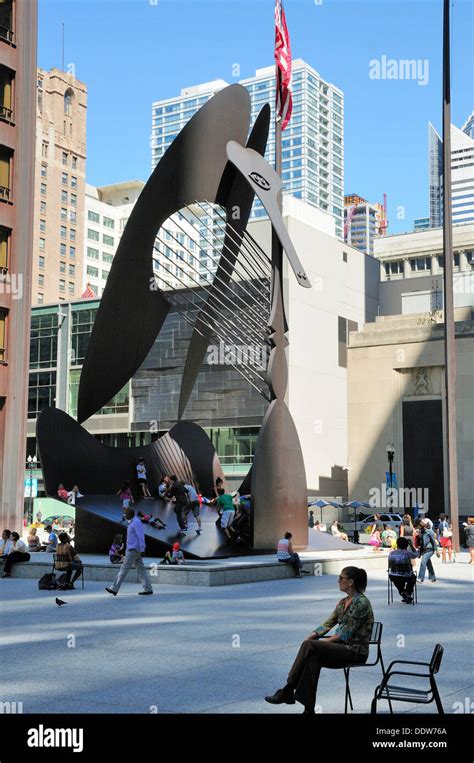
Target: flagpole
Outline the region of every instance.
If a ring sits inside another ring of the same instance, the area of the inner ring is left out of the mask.
[[[452,525],[454,551],[459,552],[458,500],[457,467],[456,408],[456,355],[453,287],[453,258],[451,184],[451,107],[450,80],[450,0],[444,0],[443,35],[443,251],[444,261],[443,278],[444,284],[445,376],[446,411],[445,416],[447,455],[447,467],[446,471],[447,483],[445,493],[447,497],[446,513],[449,517]]]

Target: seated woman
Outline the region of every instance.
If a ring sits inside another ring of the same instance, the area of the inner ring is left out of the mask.
[[[64,587],[70,589],[74,589],[74,584],[81,574],[83,569],[82,563],[75,549],[70,543],[70,539],[67,533],[63,532],[59,534],[59,543],[57,547],[55,567],[57,571],[64,571],[66,574],[66,583]],[[74,578],[70,579],[74,570]]]
[[[5,559],[3,578],[7,578],[11,577],[11,567],[16,563],[26,562],[30,560],[30,555],[27,550],[27,547],[24,541],[22,540],[17,532],[12,532],[11,535],[12,545],[10,550]]]
[[[374,620],[372,605],[364,593],[367,585],[367,575],[365,570],[350,566],[343,569],[339,577],[339,588],[345,595],[329,618],[312,632],[303,642],[293,665],[289,673],[286,685],[273,695],[264,697],[266,701],[272,704],[294,704],[296,700],[304,705],[306,714],[314,714],[317,688],[321,668],[344,668],[355,663],[362,664],[367,661],[369,650],[368,643],[370,639]],[[321,639],[336,625],[338,626],[334,635]]]
[[[331,533],[334,537],[338,537],[345,541],[348,541],[348,537],[346,533],[342,532],[338,523],[336,519],[331,526]]]
[[[41,551],[41,547],[42,545],[39,537],[37,534],[37,527],[32,527],[29,534],[27,538],[28,544],[28,553],[32,553]]]
[[[59,483],[58,486],[57,491],[57,495],[60,500],[64,502],[67,502],[69,494],[62,483]]]

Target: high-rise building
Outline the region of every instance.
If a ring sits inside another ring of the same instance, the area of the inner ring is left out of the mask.
[[[19,2],[4,0],[0,4],[0,521],[1,527],[21,532],[23,515],[26,421],[28,386],[32,251],[34,200],[35,114],[37,23],[37,0]]]
[[[81,288],[82,292],[89,286],[97,297],[101,296],[109,273],[114,256],[124,229],[134,205],[144,186],[143,181],[134,180],[100,187],[95,187],[86,183],[85,187],[84,248],[83,252],[84,258],[82,282]]]
[[[374,251],[374,238],[386,235],[388,223],[384,204],[376,203],[372,204],[358,195],[353,194],[344,196],[344,240],[351,245],[363,252],[369,255],[373,255]]]
[[[97,297],[101,297],[122,235],[135,203],[145,185],[144,181],[134,180],[106,186],[96,187],[86,184],[85,198],[83,292],[89,287]],[[164,227],[158,231],[154,256],[154,272],[160,289],[193,287],[199,284],[199,230],[196,222],[198,218],[190,214],[184,215],[179,212],[171,216]]]
[[[303,60],[297,58],[293,63],[292,91],[293,95],[293,115],[282,137],[282,173],[285,192],[303,200],[331,214],[335,218],[337,236],[343,239],[344,193],[344,96],[342,91],[334,85],[322,79],[318,72]],[[182,89],[179,96],[154,102],[152,108],[151,160],[154,168],[172,141],[197,110],[217,92],[230,84],[221,79]],[[263,105],[268,102],[273,109],[266,158],[274,165],[275,139],[274,116],[275,90],[275,67],[271,66],[257,70],[255,76],[239,81],[248,90],[251,98],[251,119],[253,123]],[[265,211],[258,200],[254,204],[252,217],[265,216]]]
[[[71,74],[54,68],[49,73],[38,68],[37,89],[34,248],[32,280],[32,304],[61,301],[80,297],[83,283],[82,263],[84,220],[87,88]]]
[[[462,132],[463,132],[471,138],[474,139],[474,112],[472,112],[462,127]]]
[[[421,218],[416,218],[414,221],[414,231],[426,230],[426,229],[430,228],[430,218],[428,217],[423,217]]]
[[[453,224],[461,224],[474,221],[474,114],[471,114],[462,130],[451,124],[451,155],[452,215]],[[429,127],[429,174],[430,196],[430,227],[440,227],[443,223],[443,210],[442,153],[443,147],[441,138],[430,122]]]

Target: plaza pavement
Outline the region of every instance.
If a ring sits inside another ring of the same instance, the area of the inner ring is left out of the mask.
[[[35,579],[0,579],[1,639],[3,663],[0,702],[23,702],[23,713],[178,713],[301,713],[302,706],[269,706],[262,698],[282,686],[301,640],[330,614],[340,597],[336,574],[211,588],[180,586],[156,587],[153,597],[137,596],[141,586],[125,583],[116,598],[104,592],[104,583],[86,581],[86,589],[59,593],[68,604],[60,608],[55,604],[56,592],[39,591]],[[419,585],[419,604],[414,607],[401,604],[395,590],[394,605],[387,607],[386,572],[370,569],[368,593],[376,618],[384,623],[383,653],[386,664],[395,659],[429,660],[434,644],[440,642],[446,649],[437,682],[446,713],[474,710],[473,648],[473,566],[467,564],[468,553],[461,553],[456,564],[444,565],[436,559],[438,582]],[[323,713],[343,713],[344,701],[343,671],[322,670],[316,708]],[[373,692],[381,677],[380,667],[353,670],[351,684],[355,712],[369,712]],[[435,706],[397,705],[396,712],[435,712]],[[379,712],[388,712],[386,703],[381,702]]]

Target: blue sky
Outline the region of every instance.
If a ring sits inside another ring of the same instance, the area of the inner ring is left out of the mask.
[[[177,95],[183,87],[219,78],[234,82],[233,65],[240,64],[240,79],[254,75],[255,69],[273,64],[273,20],[274,0],[39,0],[39,33],[38,64],[44,69],[62,65],[62,22],[65,26],[65,65],[74,64],[76,76],[88,86],[87,181],[99,185],[135,178],[147,180],[150,170],[151,101]],[[429,119],[441,131],[441,72],[442,0],[284,0],[294,58],[302,58],[345,92],[345,192],[357,193],[372,201],[381,200],[384,192],[388,195],[389,231],[398,232],[411,229],[414,218],[428,214],[427,159],[427,126]],[[452,121],[460,127],[474,108],[473,70],[474,6],[471,0],[455,0],[452,10]],[[427,84],[421,85],[415,80],[369,78],[370,60],[393,59],[428,60]]]

